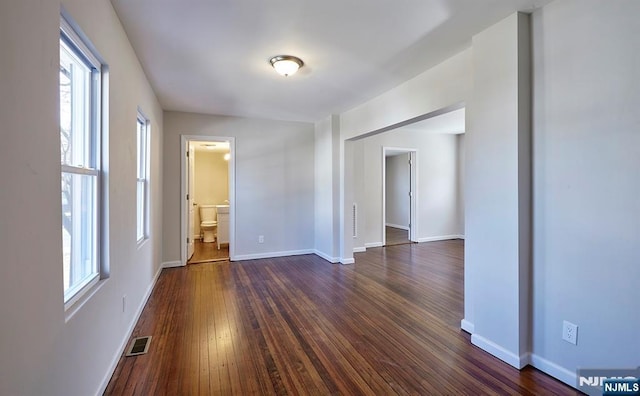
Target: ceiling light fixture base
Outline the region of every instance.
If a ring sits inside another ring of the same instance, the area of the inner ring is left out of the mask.
[[[280,74],[286,77],[295,74],[299,68],[301,68],[305,63],[299,58],[294,56],[288,55],[279,55],[271,58],[269,62],[276,71]]]

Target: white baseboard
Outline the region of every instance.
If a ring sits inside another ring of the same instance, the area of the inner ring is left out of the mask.
[[[417,238],[417,242],[421,243],[424,242],[428,242],[439,241],[457,239],[464,239],[464,236],[460,235],[445,235],[443,236],[438,236],[422,238]]]
[[[531,364],[531,356],[532,356],[530,352],[528,352],[521,355],[520,354],[519,361],[519,368],[521,369]]]
[[[384,246],[382,242],[375,242],[371,243],[366,243],[364,244],[365,248],[373,248],[380,247]]]
[[[339,262],[339,258],[335,257],[332,257],[316,249],[313,253],[327,261],[331,263],[337,263]]]
[[[477,346],[518,369],[521,369],[527,365],[530,365],[547,374],[572,387],[577,389],[577,374],[559,365],[537,355],[532,353],[526,353],[518,357],[518,356],[496,344],[480,336],[471,334],[471,343]],[[473,331],[473,324],[462,319],[462,327],[466,332],[465,326],[470,325]]]
[[[353,264],[355,263],[355,259],[353,258],[342,258],[340,261],[341,264],[346,265]]]
[[[537,369],[557,379],[574,388],[576,388],[577,384],[577,374],[548,360],[541,357],[535,354],[532,354],[530,364]]]
[[[152,292],[163,268],[162,264],[157,271],[151,283],[147,289],[143,298],[135,313],[131,322],[130,323],[125,336],[110,365],[106,375],[103,380],[97,393],[97,395],[102,395],[105,391],[121,357],[126,347],[135,327]]]
[[[471,343],[475,345],[503,361],[520,370],[530,362],[530,355],[529,353],[519,356],[497,344],[483,337],[476,334],[471,334]]]
[[[474,328],[475,328],[474,324],[470,322],[465,319],[462,319],[461,322],[461,329],[470,334],[474,334]]]
[[[163,268],[170,268],[183,266],[181,262],[179,261],[172,261],[168,262],[163,262],[161,266]]]
[[[366,251],[366,247],[354,247],[353,249],[353,253],[359,253],[364,252]]]
[[[241,261],[261,259],[282,257],[291,256],[311,254],[315,254],[317,252],[312,249],[306,249],[304,250],[287,251],[275,252],[261,253],[242,255],[236,255],[233,261]]]
[[[390,227],[404,230],[409,231],[409,227],[407,226],[405,226],[389,223],[384,224],[388,227]]]

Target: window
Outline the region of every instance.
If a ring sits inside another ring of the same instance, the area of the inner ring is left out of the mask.
[[[148,175],[148,158],[149,136],[149,121],[139,110],[137,120],[137,228],[137,239],[138,243],[142,242],[147,237],[148,223]]]
[[[61,21],[59,86],[60,100],[60,133],[61,167],[63,272],[65,305],[71,304],[89,287],[98,282],[100,273],[100,194],[102,177],[100,168],[101,140],[101,96],[100,92],[102,76],[101,64],[63,17]]]

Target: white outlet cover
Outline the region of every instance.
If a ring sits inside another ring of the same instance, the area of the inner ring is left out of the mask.
[[[572,344],[577,345],[577,340],[578,326],[572,323],[567,321],[563,321],[563,327],[562,336],[563,340],[564,340]]]

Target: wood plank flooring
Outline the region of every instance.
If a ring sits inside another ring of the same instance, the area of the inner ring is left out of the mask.
[[[187,264],[195,264],[213,261],[223,261],[229,259],[229,244],[222,244],[219,250],[217,247],[217,243],[205,243],[200,240],[194,240],[194,253],[190,260],[189,260]]]
[[[389,246],[401,244],[405,244],[412,243],[409,238],[409,231],[400,229],[395,227],[385,226],[385,246]]]
[[[134,331],[133,336],[153,335],[149,354],[121,359],[104,394],[111,395],[277,395],[296,394],[319,395],[373,395],[410,394],[487,395],[504,394],[545,395],[549,394],[572,395],[579,392],[532,368],[519,371],[470,344],[469,335],[459,329],[463,306],[463,241],[455,240],[371,249],[357,255],[354,266],[333,265],[314,255],[300,256],[232,263],[226,262],[203,264],[164,270]]]

